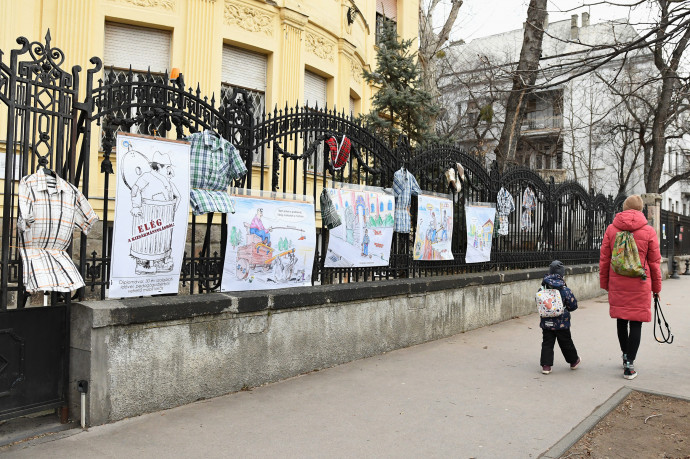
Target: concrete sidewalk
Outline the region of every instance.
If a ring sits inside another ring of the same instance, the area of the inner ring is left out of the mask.
[[[187,457],[404,457],[517,458],[538,457],[624,386],[690,397],[690,313],[690,276],[681,276],[681,280],[668,280],[663,283],[662,304],[676,341],[671,345],[655,343],[651,323],[643,325],[642,342],[635,365],[639,375],[633,382],[623,379],[615,322],[609,318],[606,297],[581,302],[579,310],[573,313],[572,335],[583,362],[575,372],[570,370],[557,348],[554,370],[550,375],[541,375],[539,361],[541,334],[536,313],[445,339],[346,364],[255,389],[81,431],[74,430],[1,450],[2,458]]]

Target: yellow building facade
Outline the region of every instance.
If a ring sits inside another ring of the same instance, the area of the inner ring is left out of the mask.
[[[0,47],[7,59],[10,50],[17,48],[16,37],[23,36],[32,41],[42,42],[49,28],[53,45],[63,50],[66,58],[62,68],[68,70],[74,65],[81,66],[84,79],[92,55],[102,58],[105,72],[111,69],[124,74],[130,66],[134,72],[151,72],[162,76],[167,69],[178,68],[184,76],[185,84],[196,89],[198,83],[203,95],[221,100],[224,89],[236,87],[251,91],[257,113],[299,104],[334,107],[352,115],[368,112],[373,89],[362,78],[362,69],[374,70],[376,63],[376,23],[384,16],[396,21],[398,33],[402,38],[415,38],[418,33],[418,0],[0,0],[2,23],[0,30]],[[103,196],[103,185],[98,147],[100,131],[94,128],[90,171],[91,183],[89,193],[94,199]],[[0,123],[6,124],[5,114],[1,114]],[[267,173],[255,167],[254,174]]]

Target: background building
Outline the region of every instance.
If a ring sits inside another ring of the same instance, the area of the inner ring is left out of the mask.
[[[136,75],[149,71],[160,79],[173,68],[180,68],[187,86],[200,88],[202,95],[215,96],[216,104],[238,87],[249,91],[257,119],[266,111],[287,106],[333,107],[355,116],[369,110],[372,90],[362,78],[362,68],[371,69],[375,64],[376,28],[386,18],[396,23],[399,35],[404,38],[416,38],[418,31],[418,1],[405,0],[310,0],[0,0],[0,17],[4,18],[0,32],[0,48],[8,60],[10,50],[17,48],[16,38],[20,35],[41,43],[49,28],[53,45],[65,52],[64,70],[78,64],[84,72],[93,66],[88,61],[93,55],[103,59],[104,73],[114,70],[118,79],[124,79],[130,68]],[[91,163],[90,197],[103,196],[103,176],[95,159]],[[6,115],[0,112],[0,148],[4,166],[4,146]],[[98,133],[94,132],[92,155],[98,155]],[[269,157],[264,171],[255,166],[254,174],[268,174]]]
[[[557,181],[576,180],[585,188],[615,196],[620,191],[628,193],[644,193],[642,150],[634,136],[626,139],[621,130],[622,125],[630,126],[630,115],[608,83],[614,82],[620,87],[642,81],[651,81],[656,73],[651,53],[639,50],[613,59],[593,72],[577,76],[582,67],[558,67],[581,56],[591,56],[593,46],[614,45],[626,42],[638,37],[636,30],[623,19],[590,25],[588,13],[583,13],[581,18],[574,14],[570,21],[546,22],[542,51],[542,67],[537,83],[544,87],[529,95],[516,156],[518,163],[537,169],[544,177],[553,176]],[[512,84],[512,71],[518,63],[523,39],[524,28],[475,40],[450,49],[442,75],[442,94],[443,114],[439,122],[439,130],[459,140],[461,146],[484,157],[488,164],[495,158],[494,149],[498,142],[503,124],[505,103]],[[685,155],[687,137],[668,140],[670,152],[665,163],[662,184],[675,173],[687,170],[688,163]],[[690,212],[688,197],[688,181],[681,181],[664,193],[663,209]],[[654,91],[654,83],[649,83],[644,90]]]

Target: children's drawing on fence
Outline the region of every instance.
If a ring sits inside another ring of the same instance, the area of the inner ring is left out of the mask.
[[[283,288],[294,286],[311,285],[311,279],[316,240],[313,203],[273,200],[245,197],[234,197],[236,213],[228,217],[228,237],[221,289],[225,291],[252,290]]]
[[[329,239],[325,267],[344,267],[387,266],[389,262],[394,223],[394,200],[393,196],[382,191],[358,191],[347,189],[329,189],[327,190],[343,224],[329,231]]]
[[[453,211],[452,200],[425,195],[420,195],[418,199],[418,217],[414,248],[414,260],[452,260],[453,256],[451,247],[453,227]]]
[[[494,229],[495,211],[495,207],[483,206],[475,206],[467,205],[465,207],[467,236],[467,245],[466,262],[469,263],[489,261],[490,257]]]

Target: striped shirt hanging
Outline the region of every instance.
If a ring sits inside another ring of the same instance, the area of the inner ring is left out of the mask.
[[[86,234],[99,219],[86,198],[77,188],[60,178],[47,176],[42,168],[39,171],[22,179],[19,184],[18,197],[19,210],[17,226],[19,230],[24,281],[28,292],[46,291],[70,292],[86,285],[66,250],[70,245],[75,227]]]

